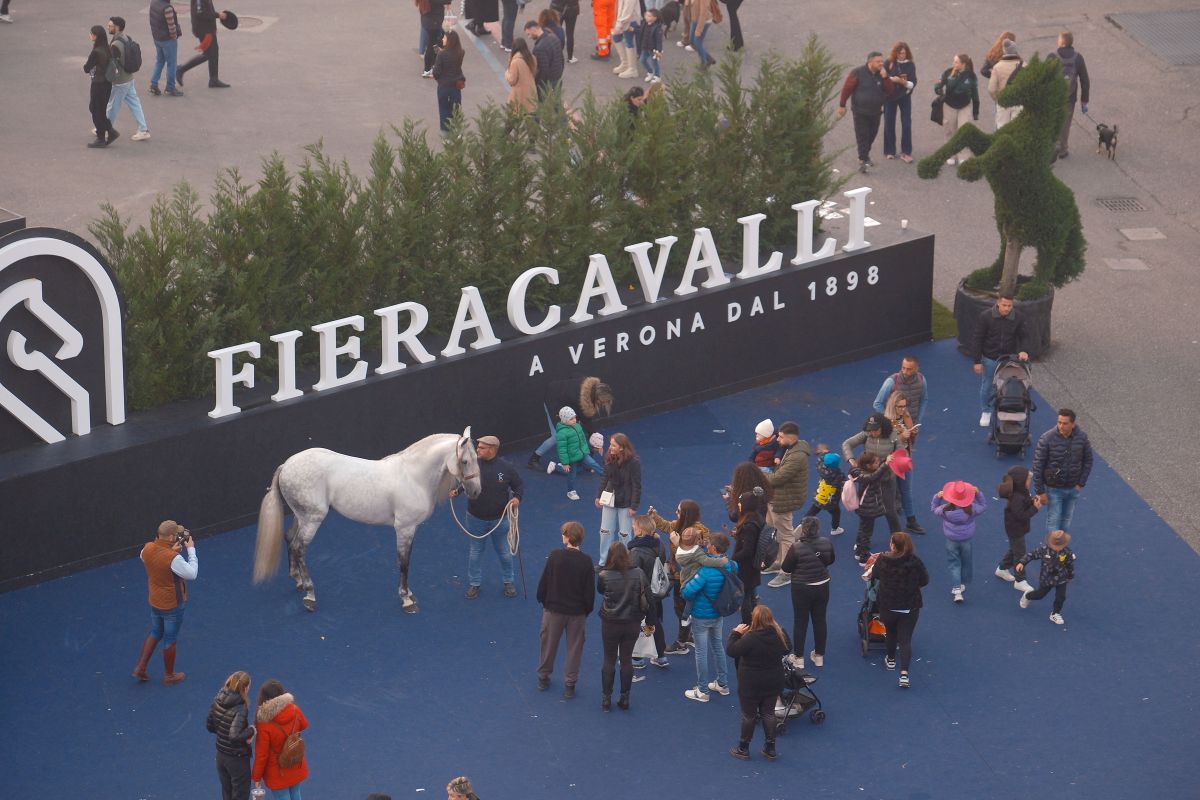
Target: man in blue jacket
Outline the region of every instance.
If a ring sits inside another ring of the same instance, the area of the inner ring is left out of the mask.
[[[1075,503],[1081,490],[1088,480],[1093,461],[1092,449],[1086,433],[1076,426],[1076,413],[1067,407],[1058,410],[1057,426],[1039,437],[1032,464],[1033,489],[1043,506],[1049,505],[1046,519],[1048,532],[1069,530]]]
[[[721,617],[712,604],[720,592],[726,577],[726,570],[736,574],[737,564],[731,561],[723,568],[702,566],[695,576],[684,585],[681,591],[684,598],[692,603],[692,623],[697,673],[697,685],[684,693],[686,698],[699,702],[708,702],[710,690],[726,696],[730,693]],[[708,549],[711,556],[718,557],[725,556],[730,544],[728,536],[720,532],[710,534]],[[716,658],[716,680],[709,681],[709,658]]]

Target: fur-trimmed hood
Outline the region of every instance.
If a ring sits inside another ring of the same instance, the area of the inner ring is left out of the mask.
[[[580,385],[579,410],[584,417],[591,419],[603,414],[611,413],[611,409],[601,409],[597,399],[598,390],[602,385],[610,395],[612,391],[597,377],[585,377]]]
[[[284,694],[267,701],[258,707],[256,714],[256,722],[272,722],[285,709],[294,702],[294,696],[290,693],[284,693]]]

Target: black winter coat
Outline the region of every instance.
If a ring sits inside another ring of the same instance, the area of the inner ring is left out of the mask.
[[[888,512],[894,512],[896,490],[895,477],[889,465],[883,463],[873,472],[867,473],[856,468],[850,473],[856,480],[856,490],[860,495],[860,505],[856,512],[859,516],[870,518],[882,516]]]
[[[198,39],[202,39],[208,34],[216,34],[218,16],[212,0],[191,0],[191,23],[193,35]]]
[[[762,518],[755,515],[747,518],[745,522],[735,530],[735,542],[732,558],[738,565],[738,574],[741,578],[745,589],[749,589],[760,585],[761,581],[759,566],[756,562],[755,555],[758,545],[760,535],[764,525]]]
[[[1035,493],[1044,493],[1047,486],[1054,488],[1069,488],[1086,485],[1093,462],[1093,454],[1088,437],[1079,427],[1075,428],[1070,438],[1064,438],[1055,427],[1040,437],[1036,446],[1031,469],[1033,476],[1033,488]]]
[[[749,698],[767,697],[780,694],[784,686],[784,672],[782,661],[792,647],[785,631],[782,642],[773,629],[742,633],[731,632],[726,647],[727,654],[737,660],[738,696]]]
[[[555,34],[544,30],[542,34],[533,45],[532,52],[536,59],[538,67],[535,81],[540,85],[556,83],[561,81],[564,67],[563,44]]]
[[[246,704],[241,695],[233,690],[222,688],[214,698],[207,717],[206,727],[209,732],[216,734],[216,747],[218,752],[232,756],[249,758],[251,754],[250,740],[254,737],[254,729],[248,725]]]
[[[876,559],[873,569],[873,578],[878,580],[877,601],[879,609],[890,610],[919,609],[923,606],[921,589],[929,583],[929,576],[926,568],[921,559],[914,554],[901,558],[894,558],[886,553]]]
[[[177,14],[170,0],[152,0],[149,9],[149,21],[152,37],[156,41],[168,41],[179,38],[181,32],[178,22]]]
[[[1031,525],[1031,519],[1038,513],[1038,508],[1034,505],[1032,496],[1022,487],[1019,491],[1015,491],[1008,501],[1004,511],[1004,523],[1006,535],[1011,538],[1021,537],[1029,533]]]
[[[1027,338],[1025,325],[1019,310],[1014,308],[1007,316],[1001,316],[994,305],[981,313],[973,335],[970,353],[976,364],[981,363],[982,357],[995,359],[1002,355],[1027,351]]]
[[[836,555],[829,538],[819,537],[811,539],[799,539],[792,546],[784,558],[781,567],[783,572],[791,575],[791,583],[796,584],[813,584],[830,578],[827,567],[834,563]]]
[[[636,567],[624,572],[607,569],[601,571],[597,577],[597,591],[603,598],[599,614],[602,619],[614,622],[639,622],[644,616],[649,607],[646,588],[647,583],[641,570]]]
[[[597,500],[604,491],[614,492],[614,504],[616,509],[637,509],[640,503],[641,489],[641,468],[639,459],[634,457],[622,463],[612,460],[606,460],[604,471],[597,490]]]

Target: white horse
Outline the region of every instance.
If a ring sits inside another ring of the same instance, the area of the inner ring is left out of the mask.
[[[306,550],[331,507],[350,519],[369,525],[388,525],[395,529],[400,573],[399,594],[404,612],[418,613],[419,607],[408,585],[409,558],[416,528],[431,515],[437,501],[448,497],[449,489],[461,482],[470,498],[477,498],[481,490],[477,457],[468,426],[461,435],[434,433],[400,452],[374,462],[314,447],[291,456],[276,471],[260,507],[254,566],[254,581],[259,584],[277,572],[283,531],[284,501],[296,516],[287,533],[289,571],[299,591],[305,592],[303,603],[310,612],[316,609],[314,586],[305,561]]]

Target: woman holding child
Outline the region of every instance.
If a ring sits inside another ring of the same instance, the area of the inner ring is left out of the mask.
[[[700,520],[700,507],[694,500],[684,499],[679,502],[676,511],[676,520],[669,521],[659,515],[652,505],[648,510],[648,514],[657,529],[668,533],[670,542],[670,558],[668,566],[672,588],[674,610],[679,621],[678,635],[673,643],[664,652],[669,655],[682,655],[687,653],[690,647],[694,647],[690,626],[683,624],[685,617],[685,602],[680,593],[680,568],[676,561],[676,553],[680,545],[681,532],[689,528],[694,528],[700,540],[706,544],[709,530]]]

